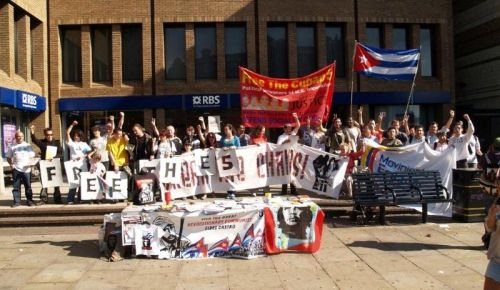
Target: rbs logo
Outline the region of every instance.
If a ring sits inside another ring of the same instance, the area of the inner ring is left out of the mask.
[[[37,97],[34,95],[29,94],[25,93],[23,93],[22,96],[22,103],[25,104],[33,106],[36,106],[37,104]]]
[[[201,96],[193,96],[193,105],[219,105],[220,103],[220,96],[218,95],[203,95]]]

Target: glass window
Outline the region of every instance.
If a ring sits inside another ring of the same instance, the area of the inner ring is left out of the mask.
[[[226,78],[231,79],[235,79],[239,78],[239,71],[238,67],[240,66],[247,67],[247,57],[246,34],[246,24],[225,24],[224,36],[225,58],[225,64]]]
[[[314,25],[297,25],[296,33],[297,41],[297,68],[298,76],[303,76],[311,73],[317,70],[317,65],[316,40],[316,30]]]
[[[61,52],[62,50],[62,67],[63,83],[74,83],[81,82],[81,73],[82,69],[81,64],[81,28],[78,26],[60,26]]]
[[[185,25],[165,25],[164,29],[165,65],[166,69],[165,74],[165,78],[168,80],[186,80],[186,58],[185,35]]]
[[[287,29],[286,24],[268,24],[267,31],[268,60],[268,72],[269,76],[274,77],[280,77],[284,78],[288,77],[288,52]]]
[[[420,33],[421,57],[420,61],[421,65],[421,76],[435,76],[434,63],[434,37],[432,28],[424,26],[420,28]]]
[[[143,76],[142,37],[142,24],[135,24],[133,25],[122,25],[121,30],[122,44],[121,42],[122,50],[122,77],[123,81],[138,81],[142,80]]]
[[[406,27],[399,27],[395,26],[393,29],[393,49],[404,50],[408,49],[408,31]]]
[[[112,64],[111,51],[112,47],[111,30],[111,26],[107,25],[101,25],[97,26],[93,26],[91,30],[92,59],[92,66],[93,82],[106,82],[111,81],[112,77]]]
[[[383,37],[382,26],[378,25],[367,25],[366,30],[366,44],[369,46],[379,48],[383,48]]]
[[[36,33],[36,29],[40,23],[32,17],[30,17],[30,48],[31,46],[30,53],[31,53],[30,57],[30,61],[31,79],[35,79],[35,72],[34,68],[35,58],[35,53],[33,53],[39,49],[39,47],[38,43],[34,41],[34,40]]]
[[[345,77],[345,61],[344,38],[344,34],[343,27],[338,25],[328,25],[325,27],[326,43],[326,59],[328,65],[336,61],[336,76],[341,77]]]
[[[208,25],[204,24],[205,25],[195,25],[195,79],[217,79],[217,62],[216,39],[216,31],[215,24]]]

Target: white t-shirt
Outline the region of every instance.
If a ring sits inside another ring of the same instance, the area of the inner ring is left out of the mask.
[[[22,143],[13,143],[9,149],[6,156],[9,158],[12,158],[12,165],[14,169],[20,172],[28,173],[31,171],[30,162],[33,157],[36,157],[32,147],[29,143],[23,141]]]
[[[354,126],[354,127],[351,128],[347,127],[347,134],[349,135],[350,141],[350,145],[352,150],[356,151],[356,148],[358,140],[361,136],[361,132],[359,128]]]
[[[325,151],[325,134],[324,132],[320,132],[312,131],[312,129],[310,133],[311,139],[311,147],[317,149],[321,151]]]
[[[99,153],[101,156],[101,162],[105,162],[109,161],[108,153],[106,150],[107,139],[103,137],[99,137],[95,138],[90,141],[90,145],[91,149],[96,150],[96,153]]]
[[[97,175],[102,177],[106,172],[106,168],[105,167],[101,162],[96,162],[98,163],[91,163],[90,173],[95,173]]]
[[[411,142],[406,143],[409,145],[409,144],[413,144],[424,143],[425,141],[425,137],[423,137],[423,136],[419,139],[414,136],[413,137],[412,139],[411,137]],[[408,141],[410,141],[410,136],[409,139]]]
[[[457,161],[467,159],[469,155],[467,146],[472,137],[474,132],[474,128],[473,124],[469,120],[468,124],[468,128],[466,134],[463,134],[457,137],[453,136],[449,138],[449,146],[453,146],[457,149],[456,154],[456,159]]]
[[[135,225],[133,229],[134,233],[136,255],[160,255],[160,238],[164,235],[164,231],[159,226],[153,225],[142,224],[140,225]]]
[[[177,152],[176,148],[174,143],[168,140],[167,141],[159,143],[157,152],[156,157],[157,158],[164,158],[171,154],[171,155],[175,155]]]
[[[442,143],[436,142],[432,145],[434,150],[441,152],[445,151],[449,146],[448,143]],[[434,148],[435,145],[435,150]]]
[[[284,133],[279,136],[277,140],[277,145],[280,145],[284,143],[285,141],[290,140],[291,140],[291,136],[295,136],[296,134],[293,130],[291,134]]]
[[[77,142],[70,140],[67,144],[69,148],[70,152],[70,159],[73,160],[83,157],[85,157],[87,153],[89,153],[91,150],[90,146],[86,143],[81,141]]]
[[[478,163],[477,155],[476,154],[477,150],[480,150],[480,143],[476,136],[473,136],[470,140],[468,144],[467,152],[468,154],[467,162],[469,163],[476,164]]]

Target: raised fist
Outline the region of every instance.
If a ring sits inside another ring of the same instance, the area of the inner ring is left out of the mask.
[[[72,126],[74,126],[78,125],[78,123],[75,119],[72,123]]]
[[[463,117],[465,120],[470,121],[470,118],[468,114],[464,114]]]
[[[295,112],[293,112],[292,115],[296,120],[298,117],[297,113]]]
[[[120,117],[124,117],[125,113],[123,112],[121,112],[119,113]]]
[[[455,111],[454,110],[450,110],[449,112],[449,116],[450,118],[454,118],[455,116]]]
[[[110,121],[114,121],[114,115],[110,115],[109,118]]]

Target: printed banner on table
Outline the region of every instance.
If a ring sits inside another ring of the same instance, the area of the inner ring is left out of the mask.
[[[280,207],[269,207],[264,209],[265,219],[265,245],[266,253],[273,254],[284,252],[304,252],[313,253],[319,250],[321,242],[324,216],[323,212],[316,204],[312,203],[308,205],[292,205],[288,206],[284,205]]]
[[[39,162],[40,166],[40,171],[41,183],[43,188],[49,188],[62,186],[63,182],[60,159],[56,158],[51,160],[42,160]]]
[[[361,159],[361,166],[368,167],[371,172],[392,172],[403,171],[430,170],[439,171],[443,184],[448,190],[449,194],[453,197],[452,170],[456,164],[456,148],[450,147],[442,152],[435,151],[425,142],[402,147],[392,148],[385,147],[371,141],[366,142],[366,149]],[[428,205],[428,214],[433,215],[452,216],[452,203],[434,203]],[[404,206],[421,211],[421,205]]]
[[[70,188],[74,188],[79,186],[80,182],[80,173],[88,171],[87,164],[88,163],[84,160],[80,160],[76,161],[71,160],[64,162],[64,164],[65,170],[68,182],[70,186]]]
[[[310,117],[313,125],[318,124],[320,119],[324,119],[328,115],[332,102],[335,74],[335,64],[331,64],[309,75],[300,78],[290,79],[280,79],[267,77],[256,73],[240,66],[240,87],[241,109],[241,116],[243,124],[248,127],[255,127],[259,125],[272,128],[282,127],[284,124],[293,122],[292,112],[296,112],[300,116],[304,116],[301,121],[305,124],[306,120],[306,116]]]
[[[133,212],[125,210],[122,214],[123,245],[134,245],[137,240],[142,241],[135,235],[139,234],[149,240],[145,243],[152,246],[150,250],[154,249],[153,245],[159,244],[158,252],[148,254],[157,255],[161,259],[186,259],[216,257],[230,257],[251,258],[264,255],[264,243],[263,239],[264,229],[264,218],[262,208],[252,210],[230,210],[216,215],[204,215],[200,213],[193,213],[185,216],[181,213],[155,212],[143,213],[139,211]],[[144,221],[159,228],[163,234],[158,241],[152,240],[156,236],[150,233],[156,229],[140,226]],[[145,235],[139,230],[145,231]]]

